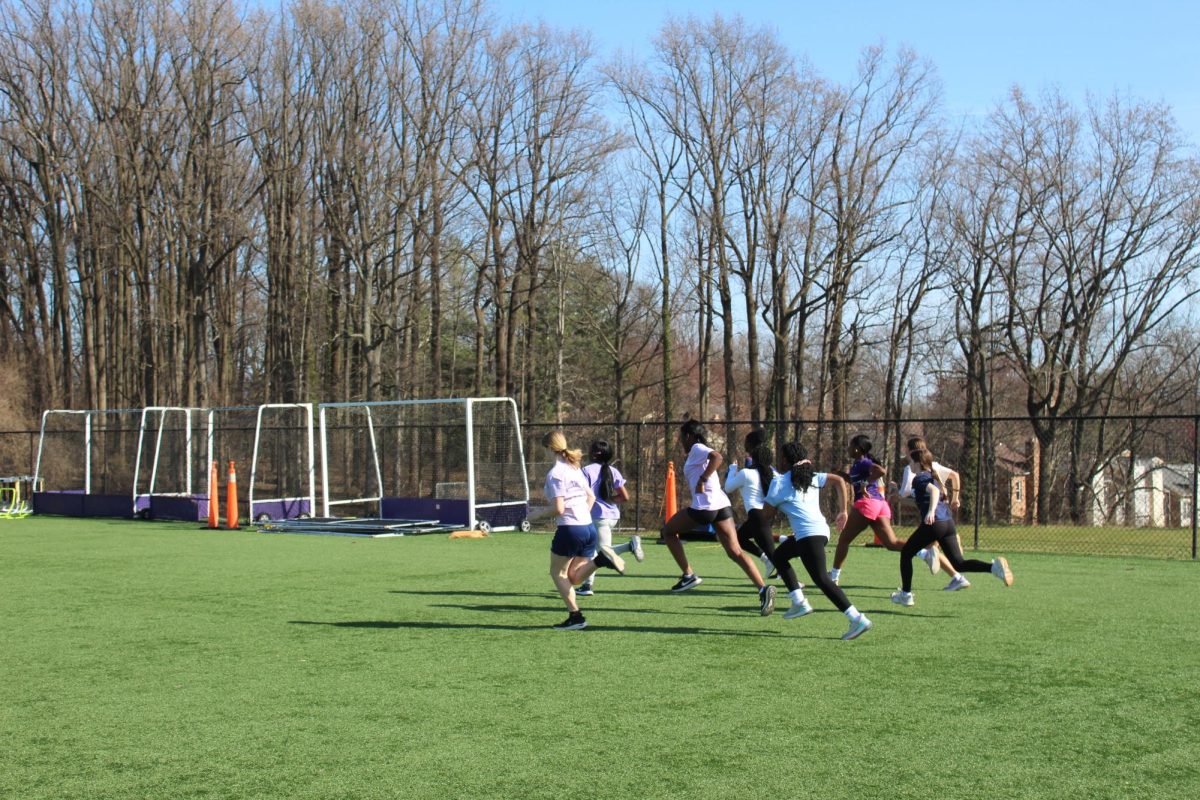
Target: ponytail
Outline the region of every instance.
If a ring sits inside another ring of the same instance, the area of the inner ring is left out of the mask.
[[[542,442],[543,446],[550,450],[575,468],[580,468],[582,460],[582,450],[569,448],[564,434],[558,430],[553,430],[544,435]]]
[[[612,448],[606,440],[595,440],[590,444],[589,453],[592,462],[601,464],[596,496],[601,500],[607,502],[615,495],[616,490],[614,486],[612,471],[610,464],[613,455]]]
[[[812,485],[814,470],[811,462],[808,458],[805,448],[797,442],[789,442],[783,445],[782,450],[785,461],[791,465],[790,474],[793,487],[803,493]]]
[[[772,468],[772,453],[770,447],[761,443],[748,452],[753,462],[753,468],[759,472],[763,492],[765,493],[768,489],[774,476],[774,471]]]
[[[932,478],[932,482],[937,486],[943,498],[948,497],[947,491],[936,471],[933,468],[933,454],[927,449],[919,449],[910,454],[917,459],[922,471],[926,471],[930,473]]]

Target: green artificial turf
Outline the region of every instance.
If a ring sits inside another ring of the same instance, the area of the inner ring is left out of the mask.
[[[898,582],[897,554],[855,548],[842,584],[876,627],[854,643],[839,640],[847,622],[820,593],[809,594],[817,613],[789,622],[779,613],[762,619],[751,587],[714,544],[687,545],[704,585],[679,596],[666,591],[678,574],[664,547],[647,545],[648,557],[624,578],[605,573],[583,605],[591,626],[581,633],[550,630],[565,614],[548,578],[548,535],[505,533],[483,540],[450,541],[441,535],[384,540],[206,531],[191,525],[35,518],[0,523],[0,798],[612,798],[1195,798],[1200,792],[1200,566],[1190,562],[1013,554],[1014,588],[980,574],[971,589],[951,594],[917,562],[915,608],[894,607],[887,598]]]

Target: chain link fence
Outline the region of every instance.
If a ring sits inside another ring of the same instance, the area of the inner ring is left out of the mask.
[[[848,439],[862,433],[874,440],[873,455],[886,466],[889,480],[898,482],[907,457],[907,439],[921,435],[939,462],[959,471],[963,493],[957,528],[965,546],[989,552],[1034,552],[1197,559],[1197,494],[1200,487],[1200,416],[1122,416],[1061,418],[1036,430],[1025,417],[871,420],[781,420],[755,424],[748,420],[708,423],[709,444],[724,454],[727,462],[744,459],[743,439],[750,430],[762,426],[776,445],[792,439],[804,444],[818,470],[841,472],[848,468]],[[627,477],[630,499],[623,509],[623,528],[656,531],[664,517],[667,464],[673,462],[678,472],[686,455],[678,440],[679,423],[659,422],[527,423],[521,428],[533,505],[541,503],[541,485],[552,459],[540,443],[545,432],[560,427],[571,445],[586,451],[591,441],[604,438],[614,448],[614,465]],[[33,474],[37,451],[38,431],[0,431],[0,476]],[[916,526],[916,506],[893,495],[893,525],[901,538]],[[676,501],[683,508],[690,496],[679,472]]]
[[[708,423],[709,443],[730,461],[744,459],[744,435],[756,427],[764,428],[776,446],[789,439],[802,442],[820,471],[844,472],[849,467],[849,439],[863,433],[874,441],[873,456],[885,466],[890,481],[898,482],[908,457],[907,439],[921,435],[939,462],[959,471],[963,498],[957,514],[959,533],[965,547],[990,552],[1032,552],[1197,559],[1197,491],[1200,486],[1198,428],[1200,417],[1188,416],[1058,418],[1035,429],[1026,417],[871,420],[776,420],[757,425],[747,420]],[[540,443],[545,432],[561,427],[572,446],[586,451],[592,439],[604,439],[614,447],[614,462],[629,482],[630,499],[623,509],[623,527],[656,530],[663,520],[665,479],[668,461],[679,471],[686,455],[678,439],[679,423],[634,422],[630,423],[531,423],[524,425],[525,449],[535,502],[551,459]],[[892,493],[893,525],[901,538],[917,526],[916,506]],[[690,498],[680,474],[676,482],[679,508]]]

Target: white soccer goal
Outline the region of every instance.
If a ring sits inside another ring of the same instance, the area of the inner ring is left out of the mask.
[[[33,485],[32,507],[35,513],[75,516],[132,517],[134,513],[134,476],[142,409],[87,409],[83,410],[51,409],[42,413]]]
[[[209,467],[213,459],[214,437],[213,410],[198,408],[153,406],[142,409],[133,477],[133,510],[135,515],[144,518],[197,521],[207,517],[209,497]]]
[[[370,513],[383,520],[431,520],[448,527],[469,527],[490,530],[528,529],[529,491],[516,403],[510,398],[466,398],[462,399],[329,403],[317,406],[323,490],[322,513],[328,519],[336,508],[360,515]]]
[[[316,508],[314,426],[313,406],[309,403],[265,404],[257,408],[248,493],[248,505],[251,521],[263,521],[312,517]]]

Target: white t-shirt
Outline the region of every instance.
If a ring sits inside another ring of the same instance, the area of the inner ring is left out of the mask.
[[[762,509],[764,496],[761,477],[757,468],[740,469],[736,463],[732,463],[729,467],[724,486],[724,493],[729,494],[735,491],[740,491],[744,508],[747,512],[753,509]],[[772,475],[776,474],[772,468]]]
[[[592,521],[589,504],[587,500],[588,482],[582,470],[559,458],[546,476],[544,492],[546,499],[552,501],[560,496],[564,500],[564,512],[558,519],[558,525],[590,525]]]
[[[912,469],[911,461],[904,468],[900,485],[898,491],[900,497],[905,498],[912,498],[914,494],[912,484],[915,474]],[[937,475],[942,484],[945,485],[951,470],[947,467],[935,461],[932,465],[932,469]]]
[[[693,498],[690,507],[699,510],[719,510],[733,505],[727,495],[722,491],[720,481],[715,472],[710,475],[703,485],[703,491],[696,493],[696,486],[707,465],[708,455],[714,450],[701,443],[696,443],[692,447],[684,464],[683,471]]]
[[[827,473],[814,473],[811,486],[805,491],[801,492],[793,486],[790,471],[778,475],[772,480],[765,501],[786,515],[797,539],[815,536],[820,536],[828,539],[830,535],[829,526],[820,508],[819,489],[825,486],[827,479]]]

